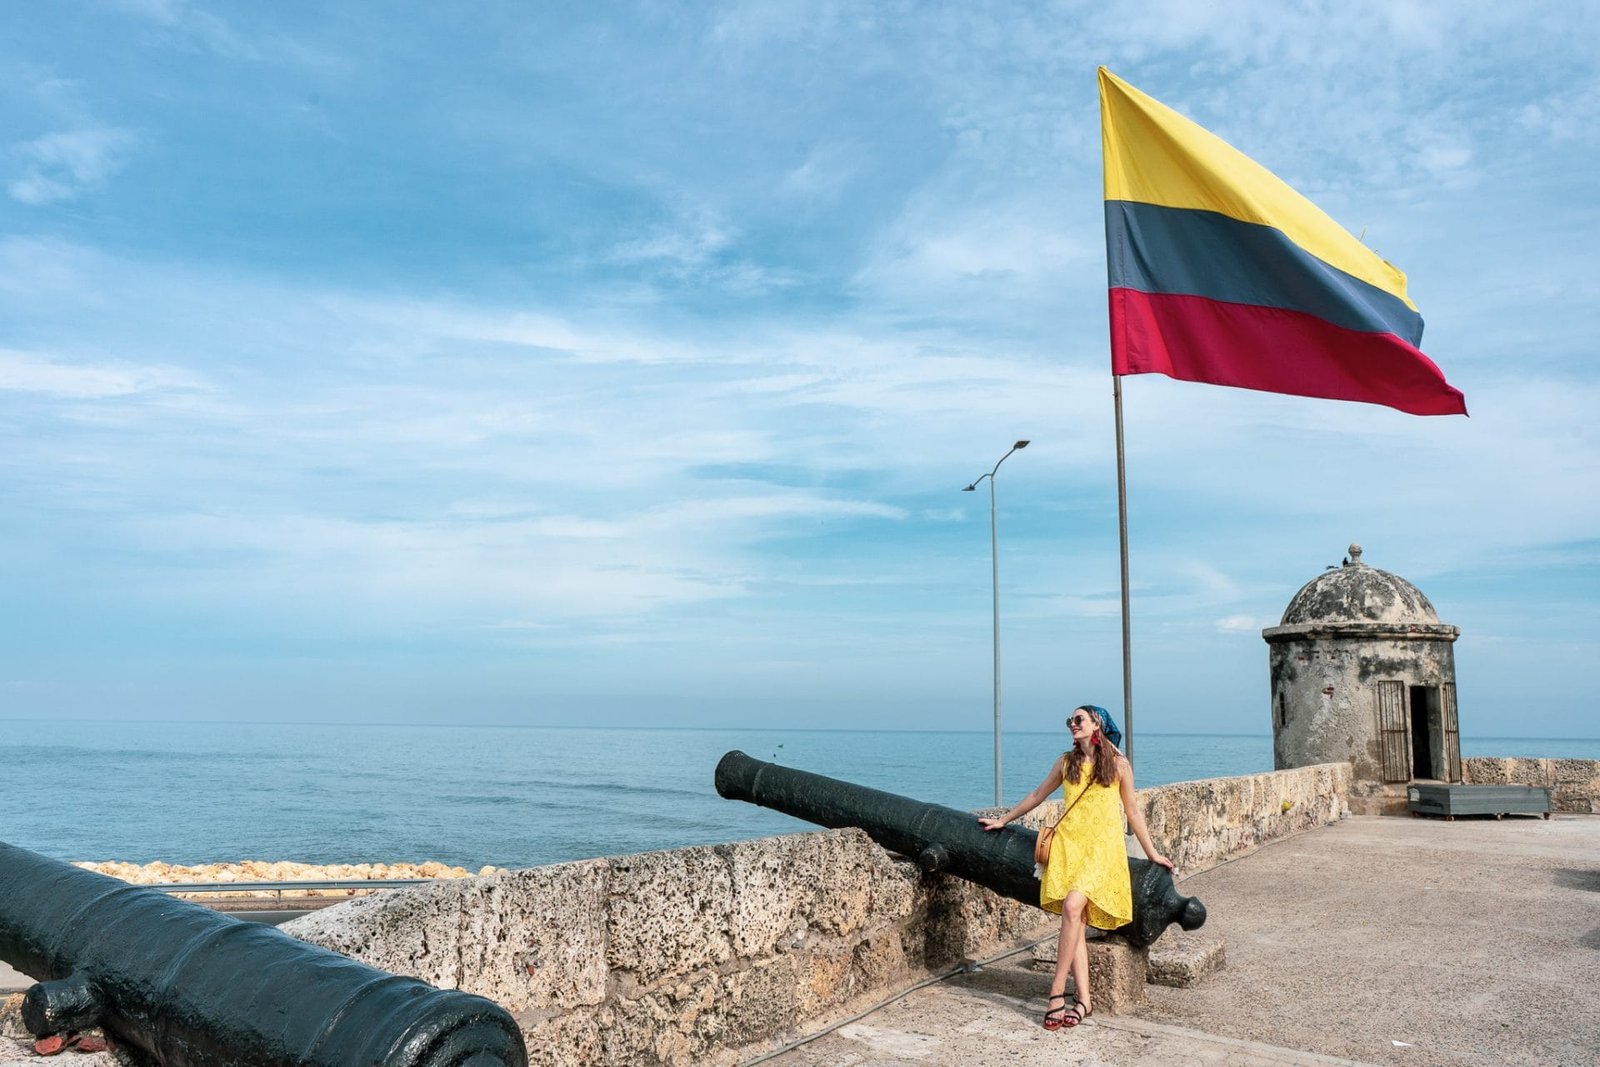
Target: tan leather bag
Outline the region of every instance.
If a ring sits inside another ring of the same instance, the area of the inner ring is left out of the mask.
[[[1034,856],[1035,864],[1040,867],[1044,867],[1048,865],[1049,858],[1055,832],[1055,826],[1053,825],[1039,830],[1035,845]]]

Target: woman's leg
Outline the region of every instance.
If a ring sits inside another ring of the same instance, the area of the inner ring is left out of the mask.
[[[1074,978],[1076,999],[1087,1002],[1088,974],[1085,935],[1085,914],[1087,899],[1083,892],[1073,889],[1062,903],[1060,935],[1058,939],[1057,962],[1051,989],[1052,994],[1063,993],[1069,970]]]
[[[1085,1017],[1092,1011],[1092,997],[1090,992],[1086,934],[1087,924],[1080,909],[1072,969],[1074,983],[1075,999],[1083,1005],[1081,1015]]]

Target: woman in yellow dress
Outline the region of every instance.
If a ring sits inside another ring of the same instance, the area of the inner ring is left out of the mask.
[[[1046,1029],[1076,1026],[1093,1013],[1086,944],[1087,925],[1110,931],[1132,920],[1131,890],[1123,833],[1124,818],[1150,861],[1175,871],[1174,864],[1154,847],[1135,795],[1131,763],[1105,735],[1106,714],[1094,705],[1077,707],[1067,720],[1074,746],[1057,758],[1042,784],[998,819],[979,819],[985,830],[998,830],[1035,808],[1062,785],[1066,811],[1056,830],[1047,867],[1041,878],[1041,908],[1061,915],[1056,968],[1043,1022]],[[1074,983],[1074,1004],[1067,1007],[1065,990],[1069,969]]]

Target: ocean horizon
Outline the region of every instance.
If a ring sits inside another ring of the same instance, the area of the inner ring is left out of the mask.
[[[62,859],[192,864],[250,859],[330,863],[439,861],[474,869],[487,864],[510,868],[803,831],[811,824],[715,795],[711,775],[723,752],[740,749],[753,757],[966,810],[989,807],[994,797],[991,731],[517,725],[0,719],[0,757],[10,802],[0,820],[0,840]],[[1272,770],[1271,735],[1139,732],[1134,753],[1138,786]],[[1063,745],[1064,732],[1014,732],[1003,736],[1004,794],[1009,805],[1036,786]],[[1468,737],[1462,739],[1463,754],[1600,759],[1600,738]]]

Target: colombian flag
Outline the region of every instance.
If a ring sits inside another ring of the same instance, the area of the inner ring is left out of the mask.
[[[1269,171],[1204,129],[1101,68],[1099,73],[1113,374],[1162,373],[1172,378],[1295,395],[1374,403],[1421,415],[1466,414],[1464,399],[1420,348],[1423,320],[1406,294],[1406,277]]]

